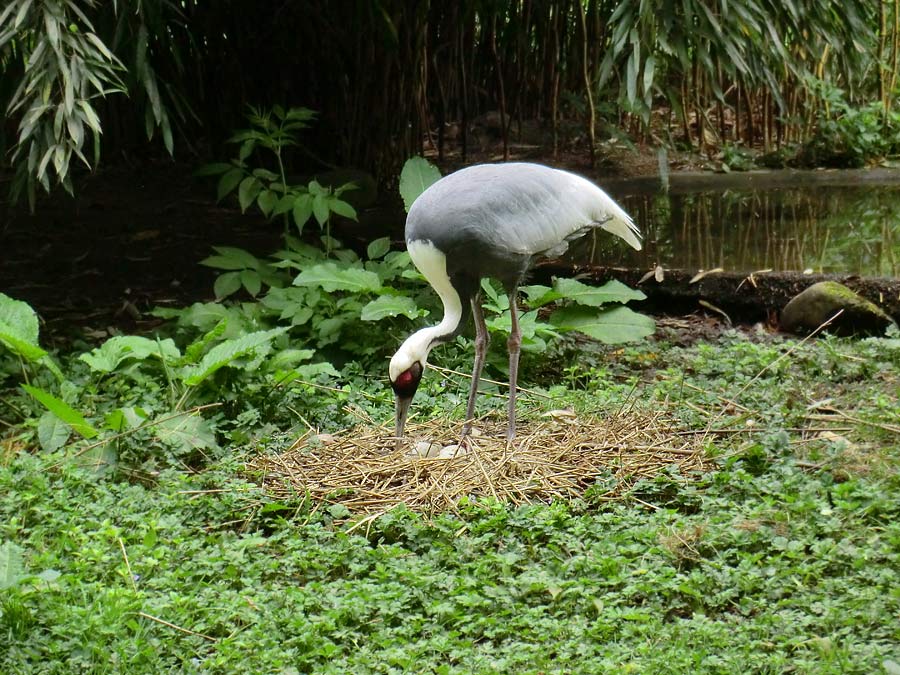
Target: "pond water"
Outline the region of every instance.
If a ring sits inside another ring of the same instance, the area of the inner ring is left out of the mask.
[[[900,185],[895,181],[888,183],[833,184],[825,183],[786,186],[769,185],[746,188],[732,185],[721,189],[692,190],[684,184],[666,194],[618,185],[611,192],[638,223],[645,238],[645,250],[638,252],[609,244],[610,238],[604,233],[584,238],[569,252],[572,260],[603,265],[651,268],[658,264],[667,269],[706,270],[717,268],[735,272],[749,272],[758,270],[805,271],[888,277],[900,277]]]

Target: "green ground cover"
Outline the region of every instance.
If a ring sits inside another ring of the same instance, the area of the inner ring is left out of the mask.
[[[689,426],[704,428],[711,410],[723,410],[720,423],[756,427],[754,434],[717,435],[707,449],[718,468],[702,477],[665,473],[637,485],[619,501],[581,500],[515,507],[476,498],[455,513],[427,517],[397,508],[361,528],[342,508],[272,500],[243,468],[259,452],[272,452],[298,434],[278,432],[246,415],[239,434],[201,459],[122,449],[115,466],[99,473],[65,445],[54,451],[37,451],[25,432],[3,443],[0,459],[0,673],[52,673],[900,673],[900,409],[900,340],[894,337],[856,341],[828,338],[803,342],[736,332],[681,347],[663,328],[663,339],[624,349],[565,343],[525,364],[526,373],[549,398],[523,399],[524,416],[564,405],[581,412],[611,410],[630,397],[640,407],[667,400]],[[342,391],[279,391],[311,424],[338,428],[356,422],[346,409],[362,405],[375,420],[391,419],[389,388],[378,377],[359,372]],[[419,414],[459,415],[465,382],[457,396],[432,372],[416,400]],[[139,378],[128,384],[146,400],[160,395]],[[569,363],[564,376],[539,372],[547,364]],[[489,395],[481,405],[503,409]]]

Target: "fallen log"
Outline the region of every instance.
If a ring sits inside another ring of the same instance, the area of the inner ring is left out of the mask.
[[[796,272],[759,271],[750,273],[715,271],[699,274],[695,271],[677,270],[662,270],[660,275],[647,274],[646,270],[596,266],[582,266],[550,262],[533,269],[532,283],[549,283],[554,276],[569,276],[600,285],[614,278],[645,293],[648,299],[639,305],[647,311],[665,314],[685,314],[701,309],[708,311],[722,310],[734,322],[776,321],[781,311],[793,297],[816,282],[829,280],[839,282],[875,304],[900,324],[900,279],[860,277],[856,275],[822,274],[807,274]]]

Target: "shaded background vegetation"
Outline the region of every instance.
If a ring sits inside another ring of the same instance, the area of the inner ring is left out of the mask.
[[[888,0],[651,0],[466,0],[451,3],[381,0],[280,2],[167,0],[100,2],[89,0],[11,0],[0,13],[0,106],[7,112],[0,136],[3,162],[16,173],[18,189],[63,183],[70,190],[70,169],[76,165],[97,165],[101,132],[105,155],[147,152],[147,137],[170,153],[216,154],[249,105],[303,106],[319,111],[320,119],[303,152],[288,160],[295,171],[330,165],[354,166],[371,172],[382,181],[393,181],[404,159],[427,148],[441,157],[450,150],[466,158],[480,123],[502,138],[503,149],[530,123],[556,153],[562,132],[592,159],[597,137],[613,134],[641,143],[711,152],[740,146],[776,154],[774,160],[810,163],[855,165],[893,153],[900,140],[900,122],[892,104],[897,85],[900,6]]]

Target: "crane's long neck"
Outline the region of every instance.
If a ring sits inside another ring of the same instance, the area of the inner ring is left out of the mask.
[[[413,262],[437,293],[443,303],[444,313],[442,320],[436,325],[421,329],[409,337],[401,347],[401,351],[405,351],[416,359],[424,360],[432,347],[452,339],[462,331],[469,308],[469,297],[462,297],[447,273],[445,254],[429,241],[420,240],[408,242],[408,250]]]

